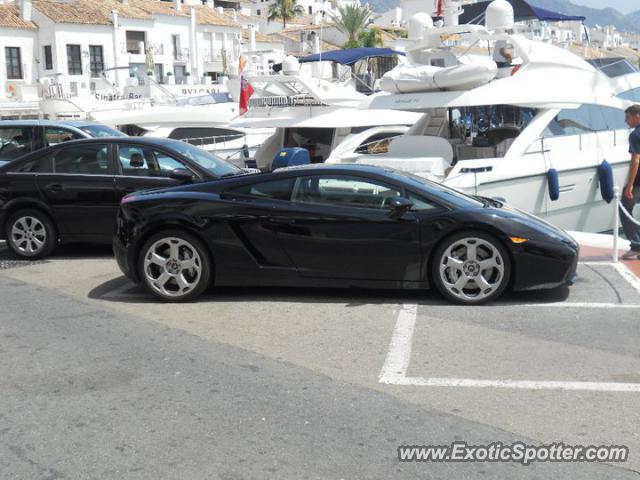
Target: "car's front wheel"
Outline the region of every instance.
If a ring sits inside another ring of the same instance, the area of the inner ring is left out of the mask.
[[[500,242],[492,236],[481,232],[470,231],[457,234],[446,239],[435,251],[432,263],[432,279],[437,289],[448,299],[454,302],[469,305],[486,303],[499,297],[507,287],[511,273],[511,264],[509,256],[506,250]]]
[[[54,224],[47,215],[38,210],[32,209],[25,209],[17,212],[10,216],[6,224],[5,238],[9,247],[13,252],[21,257],[28,259],[37,259],[48,255],[53,252],[57,244],[57,236]]]
[[[164,300],[176,302],[188,301],[197,297],[208,287],[211,279],[211,264],[207,250],[201,241],[194,236],[186,232],[177,230],[161,232],[152,236],[142,248],[138,266],[142,280],[152,293]]]

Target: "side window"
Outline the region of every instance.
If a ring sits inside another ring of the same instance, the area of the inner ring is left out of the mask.
[[[84,137],[76,133],[71,131],[64,128],[52,127],[45,127],[44,138],[45,146],[51,146],[59,144],[67,141],[79,139],[84,138]]]
[[[13,160],[32,151],[33,149],[33,139],[34,127],[26,126],[28,127],[0,127],[0,160],[5,161]]]
[[[189,170],[188,166],[181,161],[159,151],[146,147],[129,145],[119,147],[119,159],[123,175],[128,176],[165,177],[170,177],[172,171],[177,168],[185,168]]]
[[[238,195],[253,198],[257,198],[281,200],[289,200],[290,196],[293,179],[281,179],[277,180],[256,183],[233,188],[226,192]]]
[[[54,173],[59,174],[101,175],[109,175],[108,154],[108,145],[100,144],[92,144],[90,145],[76,145],[71,148],[64,148],[53,153],[41,159],[46,163],[48,158],[52,159]]]
[[[636,103],[640,103],[640,88],[636,88],[624,92],[618,95],[618,97],[627,100],[632,101]]]
[[[378,154],[387,153],[389,149],[389,142],[399,134],[395,133],[380,133],[368,137],[364,142],[359,145],[355,151],[360,154]]]
[[[330,205],[376,209],[387,209],[391,199],[401,195],[398,190],[383,183],[358,177],[344,176],[310,176],[298,178],[293,190],[292,201],[302,203]]]
[[[423,197],[408,191],[408,198],[413,204],[412,211],[421,211],[440,210],[443,208],[438,205],[428,200]]]
[[[607,130],[627,129],[626,125],[624,121],[624,111],[613,108],[586,104],[576,109],[566,109],[561,111],[550,123],[545,130],[544,136],[559,136],[574,135]]]
[[[11,170],[15,172],[26,173],[53,173],[53,155],[49,155],[30,160],[28,162],[24,163],[14,170]]]

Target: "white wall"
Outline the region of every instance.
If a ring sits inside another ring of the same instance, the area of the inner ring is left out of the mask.
[[[35,30],[27,30],[8,28],[0,28],[0,98],[6,98],[10,96],[8,89],[10,85],[19,90],[20,85],[29,85],[35,83],[37,74],[34,68],[34,58],[33,54],[36,43],[36,37],[37,35]],[[23,79],[19,80],[7,79],[5,52],[5,47],[19,47],[21,56]],[[20,92],[17,92],[12,95],[15,96]]]

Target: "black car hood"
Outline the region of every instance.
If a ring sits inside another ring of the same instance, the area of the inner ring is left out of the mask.
[[[528,213],[503,203],[502,207],[496,208],[491,206],[484,209],[511,222],[515,222],[523,227],[540,233],[546,236],[557,239],[577,245],[577,243],[568,233],[552,224],[532,214]]]

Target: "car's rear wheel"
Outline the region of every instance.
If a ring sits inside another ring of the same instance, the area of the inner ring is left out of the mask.
[[[38,259],[51,254],[56,247],[57,243],[57,236],[54,224],[47,215],[38,210],[32,209],[25,209],[17,212],[10,216],[6,224],[5,236],[9,248],[16,254],[24,258],[31,259]]]
[[[177,230],[161,232],[150,237],[141,250],[139,265],[140,276],[145,284],[153,294],[164,300],[175,302],[187,301],[198,297],[209,285],[211,278],[211,262],[206,249],[202,242],[193,235]]]
[[[503,245],[494,237],[483,232],[471,231],[456,234],[446,239],[437,249],[434,253],[432,265],[432,279],[437,289],[448,299],[454,302],[467,305],[480,304],[493,300],[500,296],[508,285],[511,272],[511,264],[509,256]]]

